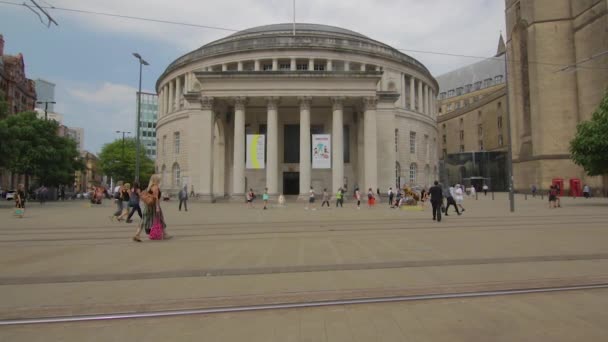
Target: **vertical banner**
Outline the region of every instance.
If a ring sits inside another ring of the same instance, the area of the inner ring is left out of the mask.
[[[264,169],[265,167],[264,161],[265,145],[265,135],[255,134],[248,134],[246,137],[247,148],[246,149],[246,169]]]
[[[331,136],[328,134],[312,134],[312,169],[331,169]]]

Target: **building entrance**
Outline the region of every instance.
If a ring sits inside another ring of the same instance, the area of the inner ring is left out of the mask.
[[[284,172],[283,175],[283,194],[286,195],[299,195],[299,172]]]

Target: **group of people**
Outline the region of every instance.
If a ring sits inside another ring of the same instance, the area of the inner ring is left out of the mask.
[[[465,210],[463,206],[464,194],[463,186],[456,184],[446,189],[436,181],[435,181],[433,186],[429,189],[429,194],[432,207],[432,216],[434,221],[441,222],[442,218],[442,212],[445,216],[449,216],[448,211],[451,206],[454,206],[457,215],[461,215]],[[444,198],[445,198],[447,205],[444,204]]]
[[[110,216],[110,220],[113,221],[132,223],[132,217],[136,212],[140,218],[140,223],[135,234],[131,239],[136,242],[141,242],[141,234],[144,230],[153,240],[164,240],[173,237],[166,233],[166,225],[163,213],[160,204],[162,198],[162,194],[160,188],[160,175],[153,175],[150,179],[147,189],[141,189],[138,183],[133,184],[118,182],[113,192],[113,197],[116,204],[116,210],[112,216]],[[185,195],[187,199],[187,192],[184,186]],[[182,203],[180,199],[180,211]]]

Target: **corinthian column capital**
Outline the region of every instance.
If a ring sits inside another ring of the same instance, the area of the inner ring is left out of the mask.
[[[200,100],[201,104],[201,109],[205,110],[209,110],[213,109],[214,102],[214,98],[213,97],[205,96],[201,96]]]
[[[247,97],[239,96],[240,97],[236,97],[232,100],[234,100],[235,108],[237,110],[244,110],[245,107],[248,101]]]
[[[273,96],[271,97],[267,97],[265,98],[267,103],[268,109],[271,110],[277,110],[280,99],[280,97]]]
[[[370,110],[375,110],[377,106],[378,98],[377,96],[372,96],[368,97],[364,97],[363,100],[363,106],[365,111]]]
[[[345,102],[345,97],[341,96],[335,96],[337,97],[332,97],[330,98],[332,105],[332,110],[343,110],[344,100]]]
[[[312,101],[312,97],[310,96],[302,96],[297,98],[300,105],[300,109],[303,110],[310,110]]]

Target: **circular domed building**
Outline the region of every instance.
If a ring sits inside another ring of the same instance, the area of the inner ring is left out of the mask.
[[[158,79],[156,89],[159,96],[159,113],[157,125],[157,170],[162,176],[164,190],[175,191],[185,186],[208,200],[227,197],[242,198],[249,188],[260,194],[266,187],[270,195],[287,194],[307,196],[311,185],[317,193],[326,188],[334,193],[341,187],[351,194],[357,186],[364,194],[368,188],[385,190],[399,183],[428,187],[437,177],[437,137],[435,97],[439,86],[425,66],[415,59],[387,45],[346,29],[316,24],[296,24],[294,33],[292,24],[278,24],[247,29],[208,44],[175,60]]]

